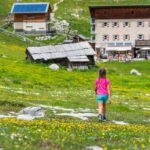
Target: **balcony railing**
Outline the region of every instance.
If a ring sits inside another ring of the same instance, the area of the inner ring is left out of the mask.
[[[95,18],[91,18],[91,24],[95,24]]]

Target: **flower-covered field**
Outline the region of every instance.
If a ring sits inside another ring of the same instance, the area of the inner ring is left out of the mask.
[[[95,67],[85,71],[81,71],[75,70],[69,73],[64,67],[60,66],[60,71],[54,71],[49,69],[48,64],[38,64],[26,61],[25,58],[25,50],[28,45],[15,38],[8,37],[8,36],[0,32],[0,116],[14,114],[20,112],[23,108],[42,105],[47,106],[45,109],[45,117],[36,119],[32,121],[25,121],[13,118],[0,119],[0,149],[9,150],[25,150],[51,149],[58,150],[80,150],[84,149],[88,146],[98,146],[104,149],[112,150],[110,149],[149,150],[150,144],[150,65],[150,61],[126,63],[110,62],[105,63],[99,62]],[[129,124],[123,125],[119,125],[109,122],[99,124],[97,116],[97,105],[94,92],[94,82],[98,75],[98,71],[99,67],[104,67],[107,69],[108,77],[111,81],[112,101],[112,105],[107,105],[108,111],[107,116],[108,120],[113,120],[123,122]],[[74,110],[74,113],[79,114],[83,113],[85,110],[96,115],[85,120],[76,117],[59,115],[57,114],[67,113],[71,114]],[[143,75],[139,76],[129,74],[131,69],[136,69]],[[55,113],[50,108],[59,108],[63,108]]]
[[[4,149],[16,149],[20,150],[27,149],[44,149],[42,150],[49,149],[59,150],[63,149],[68,150],[72,150],[85,149],[85,147],[92,145],[97,145],[101,147],[105,150],[110,149],[123,149],[134,150],[149,149],[150,143],[150,127],[142,125],[132,125],[126,126],[110,124],[103,123],[103,124],[96,123],[90,122],[85,122],[75,121],[67,119],[66,120],[62,119],[43,120],[25,121],[13,119],[0,119],[0,147],[4,147]]]

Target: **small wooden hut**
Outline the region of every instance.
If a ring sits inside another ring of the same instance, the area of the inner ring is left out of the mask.
[[[42,2],[40,3],[14,3],[11,10],[11,14],[13,15],[14,29],[15,32],[22,32],[28,34],[45,34],[50,32],[50,23],[51,17],[50,19],[50,14],[52,11],[51,7],[49,3]]]
[[[89,65],[95,65],[95,61],[94,58],[95,52],[88,42],[81,42],[79,43],[64,44],[58,45],[52,45],[36,47],[28,47],[26,50],[26,58],[29,60],[37,62],[52,63],[57,63],[69,68],[76,69],[74,68],[83,69],[87,69]]]

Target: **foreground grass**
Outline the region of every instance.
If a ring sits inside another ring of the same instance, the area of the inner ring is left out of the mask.
[[[25,121],[14,119],[0,119],[0,147],[7,149],[70,149],[82,149],[90,145],[97,145],[106,149],[131,149],[135,150],[148,149],[150,146],[149,140],[150,132],[149,124],[150,108],[150,61],[126,63],[111,62],[105,63],[98,63],[95,67],[85,71],[80,71],[76,70],[69,72],[64,68],[60,66],[60,71],[53,71],[48,68],[48,64],[38,64],[29,62],[25,60],[25,50],[28,44],[21,41],[19,39],[11,38],[2,33],[0,35],[0,92],[1,90],[0,99],[0,114],[7,114],[11,111],[17,112],[26,107],[41,104],[52,106],[59,106],[67,108],[74,108],[77,112],[79,108],[90,108],[92,113],[97,113],[97,104],[95,100],[94,90],[94,82],[98,75],[98,71],[100,67],[105,67],[108,73],[108,77],[111,81],[112,97],[112,105],[108,106],[108,113],[107,115],[108,119],[122,121],[129,123],[130,125],[125,126],[115,125],[107,123],[102,124],[98,124],[97,117],[93,117],[86,122],[73,118],[55,116],[50,110],[46,110],[46,116],[43,120]],[[141,76],[130,75],[130,70],[134,68],[143,74]]]
[[[59,119],[59,120],[54,119],[50,120],[25,121],[13,119],[0,119],[0,131],[1,129],[0,138],[0,147],[3,147],[5,149],[19,149],[19,150],[24,149],[50,149],[59,150],[63,149],[68,150],[83,149],[88,146],[97,145],[101,147],[105,150],[110,149],[126,149],[131,150],[149,149],[150,144],[150,140],[149,136],[150,132],[150,128],[148,126],[138,125],[131,125],[127,126],[107,124],[101,124],[90,122],[87,123],[83,122]]]

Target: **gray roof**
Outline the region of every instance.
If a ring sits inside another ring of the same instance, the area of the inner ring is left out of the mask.
[[[91,46],[88,42],[82,42],[78,43],[74,43],[58,45],[52,45],[37,47],[29,47],[27,48],[27,52],[32,56],[33,60],[44,60],[46,61],[51,59],[66,58],[71,61],[75,61],[75,60],[79,61],[79,59],[86,62],[88,61],[86,56],[95,55],[95,52]]]
[[[89,62],[89,60],[87,56],[71,56],[73,57],[68,57],[68,60],[71,62]]]
[[[83,39],[86,40],[90,40],[90,38],[83,36],[85,35],[79,34],[78,36]]]

